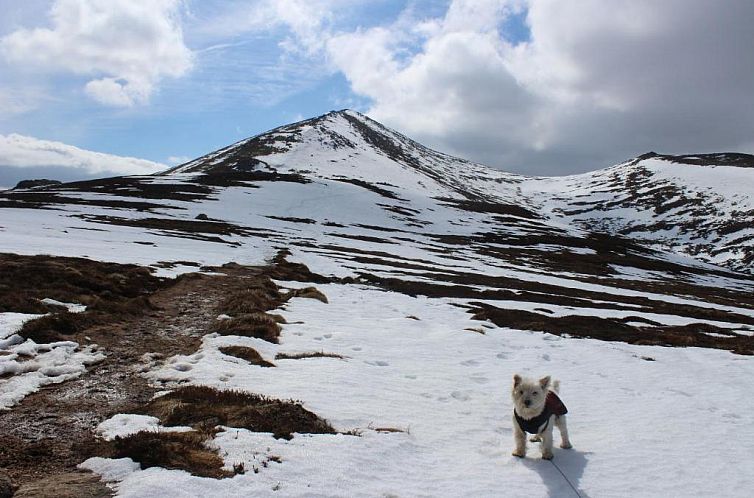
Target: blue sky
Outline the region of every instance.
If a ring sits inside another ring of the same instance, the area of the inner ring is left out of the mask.
[[[569,1],[539,0],[356,1],[331,0],[0,0],[0,185],[40,174],[68,179],[111,173],[138,173],[187,160],[278,125],[346,107],[356,109],[432,147],[510,171],[528,174],[566,174],[604,167],[650,150],[671,153],[754,150],[754,36],[747,20],[754,17],[754,3],[743,0],[664,0]],[[125,157],[94,156],[91,151]]]

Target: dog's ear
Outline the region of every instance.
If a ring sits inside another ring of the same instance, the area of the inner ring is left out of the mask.
[[[514,383],[514,387],[516,387],[522,382],[522,378],[520,375],[516,374],[515,374],[513,378]]]
[[[551,380],[551,376],[547,376],[540,379],[539,382],[542,389],[546,389],[549,385]]]

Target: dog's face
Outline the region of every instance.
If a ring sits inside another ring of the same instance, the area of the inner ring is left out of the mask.
[[[524,378],[517,374],[513,378],[512,397],[516,411],[520,415],[525,418],[530,418],[541,413],[544,407],[550,381],[550,375],[539,380],[535,380]]]

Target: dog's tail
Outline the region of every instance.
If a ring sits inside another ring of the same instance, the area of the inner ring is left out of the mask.
[[[558,380],[554,380],[552,384],[552,388],[551,390],[557,394],[559,394],[560,388],[560,381]]]

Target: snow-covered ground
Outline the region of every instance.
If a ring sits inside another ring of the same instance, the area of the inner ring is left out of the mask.
[[[0,381],[0,412],[9,409],[27,395],[46,385],[63,382],[77,377],[84,373],[87,367],[102,360],[106,357],[93,346],[80,347],[78,343],[70,341],[60,341],[47,344],[38,344],[29,339],[24,339],[16,333],[26,321],[43,316],[30,314],[12,313],[0,313],[0,379],[7,378]]]
[[[512,458],[510,382],[514,372],[534,376],[552,374],[561,380],[574,449],[556,449],[554,462],[582,496],[747,496],[754,485],[751,456],[754,452],[754,402],[744,388],[754,374],[754,360],[722,351],[633,346],[503,329],[486,324],[483,334],[465,329],[480,327],[467,313],[444,300],[411,297],[359,287],[334,285],[318,286],[328,297],[329,305],[312,300],[293,300],[282,313],[289,322],[303,322],[285,326],[280,346],[255,339],[207,336],[197,354],[177,358],[149,376],[166,387],[181,381],[303,400],[305,407],[326,418],[339,431],[361,430],[361,437],[341,435],[298,435],[289,441],[275,439],[270,435],[229,428],[214,440],[228,467],[243,462],[246,468],[260,470],[222,480],[197,478],[181,471],[158,469],[139,470],[132,462],[92,459],[82,466],[111,476],[120,496],[145,497],[176,496],[240,496],[273,494],[277,496],[577,496],[553,463],[541,460],[538,445],[530,443],[527,459]],[[278,368],[259,368],[220,353],[218,347],[231,344],[254,347]],[[274,361],[276,352],[332,352],[345,357]],[[268,456],[280,457],[281,463],[259,464]],[[375,428],[396,428],[403,432],[378,433]],[[133,431],[143,428],[142,420],[134,420]]]
[[[560,317],[568,315],[650,320],[666,325],[711,324],[751,336],[753,280],[708,263],[710,252],[688,256],[700,237],[714,239],[707,230],[716,219],[751,209],[749,172],[723,170],[719,202],[710,175],[663,161],[648,158],[587,175],[555,179],[528,179],[495,171],[431,151],[352,112],[275,130],[275,153],[249,139],[194,161],[164,176],[131,178],[120,189],[104,183],[84,188],[46,188],[36,203],[33,192],[1,199],[0,244],[3,252],[71,256],[151,266],[159,276],[171,276],[229,262],[263,264],[283,248],[318,274],[355,280],[318,286],[330,303],[294,298],[280,312],[288,321],[277,346],[254,338],[208,335],[196,353],[172,358],[144,375],[160,388],[197,384],[299,400],[341,432],[356,431],[361,435],[297,435],[289,441],[228,427],[213,439],[229,470],[239,463],[255,471],[220,481],[158,468],[143,470],[129,460],[92,459],[82,464],[112,483],[120,496],[402,496],[748,496],[754,487],[753,399],[745,393],[754,370],[754,358],[721,350],[638,346],[503,328],[473,320],[467,310],[472,302]],[[37,345],[14,334],[27,316],[0,314],[0,375],[0,408],[8,407],[39,386],[78,375],[108,352],[71,343]],[[512,457],[510,384],[513,373],[560,378],[574,449],[556,450],[554,463],[541,460],[533,443],[525,460]],[[606,248],[588,232],[589,224],[620,232],[626,223],[668,222],[669,230],[651,232],[650,243],[678,240],[674,253],[652,253],[614,239]],[[247,168],[247,146],[263,151],[261,170],[303,175],[307,181],[243,179],[229,188],[203,182],[202,174],[215,166]],[[716,204],[721,211],[680,213],[671,206],[658,218],[652,203],[652,187],[669,187],[668,205],[681,184],[685,198]],[[139,430],[169,430],[152,417],[120,413],[98,427],[105,439]],[[218,351],[228,344],[252,347],[277,368],[259,368]],[[419,285],[416,297],[365,284],[370,278],[436,286],[427,291]],[[157,186],[202,194],[192,198],[133,197],[140,189]],[[344,356],[274,360],[278,353],[325,352]],[[426,297],[421,294],[440,288],[470,297]],[[362,135],[354,118],[379,136]],[[643,181],[652,176],[652,185],[627,182],[628,174]],[[739,256],[729,251],[718,254],[716,262]],[[136,200],[156,204],[148,207],[125,204]],[[679,229],[689,219],[699,224]]]

